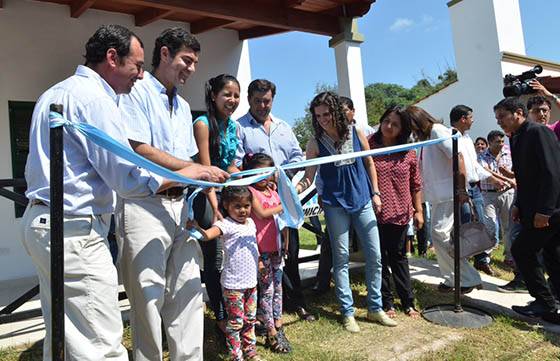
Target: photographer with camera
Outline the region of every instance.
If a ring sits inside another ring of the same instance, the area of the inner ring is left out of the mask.
[[[535,79],[529,82],[532,89],[539,94],[528,99],[527,105],[530,120],[546,125],[555,132],[556,136],[560,141],[560,121],[550,122],[552,105],[551,99],[559,109],[560,107],[560,98],[551,92],[537,80]]]

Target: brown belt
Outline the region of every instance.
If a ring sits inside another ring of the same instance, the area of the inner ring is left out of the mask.
[[[181,187],[172,187],[157,193],[158,195],[163,196],[170,198],[178,198],[183,196],[185,188]]]
[[[35,205],[40,205],[45,206],[49,207],[48,206],[44,201],[36,199],[34,199],[30,201],[30,203],[32,206]]]

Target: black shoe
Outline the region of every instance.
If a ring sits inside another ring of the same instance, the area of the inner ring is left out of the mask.
[[[452,293],[454,289],[453,287],[448,286],[443,283],[440,283],[437,288],[439,292],[444,293]]]
[[[316,318],[311,314],[306,311],[305,308],[301,307],[298,307],[296,310],[297,315],[299,316],[301,320],[311,322],[316,321]]]
[[[471,292],[475,289],[481,289],[483,288],[481,284],[477,285],[468,287],[461,287],[460,289],[460,293],[463,294],[467,294]]]
[[[559,309],[555,309],[555,310],[547,312],[542,315],[542,319],[548,322],[555,324],[560,324],[560,311]]]
[[[495,274],[495,273],[488,263],[483,263],[479,264],[475,264],[474,268],[490,276],[494,276]]]
[[[312,292],[317,295],[321,295],[328,292],[330,289],[330,287],[328,286],[323,286],[318,283],[316,283],[312,288]]]
[[[550,309],[540,303],[536,301],[534,301],[525,306],[518,306],[514,305],[512,306],[512,310],[522,315],[530,317],[541,317],[546,313],[550,313]]]
[[[503,293],[528,293],[525,283],[521,280],[514,279],[505,285],[497,287],[497,291]]]

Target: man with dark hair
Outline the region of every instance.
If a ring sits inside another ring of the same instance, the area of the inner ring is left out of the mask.
[[[517,194],[512,211],[513,222],[521,222],[522,228],[512,246],[512,255],[530,293],[537,300],[526,306],[512,306],[513,311],[530,316],[539,316],[547,321],[560,324],[560,312],[557,308],[555,299],[545,279],[537,257],[538,253],[543,250],[544,264],[549,274],[549,281],[556,290],[560,290],[560,223],[549,223],[551,215],[560,208],[560,145],[555,136],[544,125],[527,121],[527,111],[524,104],[516,97],[507,97],[494,106],[494,110],[498,125],[507,133],[512,134],[511,146],[513,165],[517,186]]]
[[[303,153],[295,136],[289,124],[271,114],[276,88],[275,84],[265,79],[258,79],[251,82],[248,88],[248,98],[250,109],[245,115],[238,119],[239,142],[236,157],[236,164],[239,168],[244,155],[248,153],[264,153],[270,155],[273,159],[276,166],[303,160]],[[283,292],[286,308],[295,309],[301,319],[310,321],[315,320],[313,316],[307,312],[300,279],[298,258],[299,250],[299,239],[297,230],[290,230],[290,237],[285,267],[283,277]]]
[[[553,100],[556,107],[560,107],[560,98],[551,92],[539,82],[537,80],[533,80],[530,84],[534,90],[536,90],[539,94],[528,99],[527,106],[530,120],[543,124],[549,127],[556,135],[560,141],[560,121],[550,123],[551,117],[552,104],[549,99]]]
[[[478,157],[473,142],[468,133],[474,121],[472,109],[465,105],[458,105],[453,107],[450,113],[450,120],[451,126],[455,128],[462,134],[458,141],[464,161],[468,188],[468,192],[480,220],[489,226],[484,210],[484,201],[481,193],[480,186],[481,181],[486,181],[495,185],[496,189],[501,190],[505,185],[504,181],[493,175],[481,166],[478,162]],[[490,266],[490,250],[474,256],[475,261],[474,264],[475,268],[489,275],[495,274]],[[462,223],[469,223],[473,217],[471,208],[467,202],[462,207]],[[495,229],[489,229],[490,232],[495,232]]]
[[[183,186],[170,188],[153,196],[135,199],[118,198],[116,216],[118,237],[121,244],[122,254],[120,264],[123,281],[131,306],[131,321],[134,361],[153,361],[162,360],[162,323],[167,336],[170,360],[201,360],[203,356],[203,306],[200,273],[200,251],[198,242],[189,236],[189,232],[186,228],[187,212]],[[224,180],[227,175],[217,167],[206,167],[192,162],[190,158],[199,152],[193,135],[192,117],[189,105],[177,92],[177,86],[182,85],[195,70],[200,49],[197,39],[184,29],[177,27],[164,30],[155,42],[152,73],[145,72],[144,79],[138,83],[129,95],[121,97],[119,105],[128,124],[128,137],[133,150],[163,167],[174,170],[186,167],[193,169],[205,169]]]
[[[346,117],[351,124],[357,124],[354,118],[355,114],[355,110],[353,102],[349,97],[344,96],[340,96],[340,103],[342,107],[343,112],[345,113]],[[375,129],[368,125],[366,119],[366,123],[362,126],[358,126],[364,133],[368,137],[375,132]]]
[[[510,212],[513,202],[515,193],[514,186],[515,182],[514,175],[512,171],[512,164],[511,155],[509,149],[505,144],[505,134],[498,130],[494,130],[488,133],[487,139],[490,146],[483,153],[479,155],[479,163],[494,176],[503,180],[508,185],[502,189],[498,189],[494,183],[482,179],[480,185],[484,202],[484,212],[490,222],[496,231],[494,232],[496,245],[500,242],[500,233],[503,235],[504,243],[505,262],[512,265],[513,261],[511,254],[510,223]]]
[[[121,345],[122,323],[118,302],[118,282],[107,240],[110,216],[113,211],[113,190],[122,197],[131,198],[148,196],[175,184],[149,173],[97,146],[80,134],[64,129],[64,205],[65,339],[67,360],[128,360],[127,350]],[[129,92],[136,80],[143,78],[144,52],[139,38],[126,28],[118,25],[109,25],[100,27],[86,44],[86,66],[79,65],[74,75],[50,88],[39,99],[34,110],[30,133],[30,148],[25,172],[28,188],[26,192],[29,202],[22,220],[23,243],[37,269],[40,286],[42,312],[46,326],[46,334],[43,346],[43,360],[51,360],[51,348],[50,225],[49,221],[50,207],[49,108],[51,103],[62,104],[65,118],[72,122],[92,124],[123,143],[128,141],[123,131],[121,115],[117,107],[117,94]],[[181,169],[179,173],[190,177],[197,176],[187,169]]]

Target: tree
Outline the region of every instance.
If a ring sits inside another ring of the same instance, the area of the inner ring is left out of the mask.
[[[293,131],[299,143],[301,148],[305,150],[307,142],[311,138],[313,134],[312,119],[311,114],[309,111],[310,101],[306,107],[305,112],[305,116],[297,119],[294,123]],[[317,84],[315,88],[315,94],[327,91],[336,92],[336,86],[324,84]]]
[[[415,103],[421,99],[431,95],[444,88],[457,80],[457,74],[454,69],[448,68],[434,80],[425,76],[421,79],[411,88],[406,88],[400,85],[385,83],[375,83],[367,85],[364,90],[365,94],[368,117],[368,122],[371,126],[378,124],[381,116],[388,107],[396,105],[401,106],[407,106]],[[304,149],[313,132],[308,104],[305,111],[305,116],[296,120],[294,124],[293,130],[302,148]],[[318,84],[315,90],[315,94],[326,90],[335,91],[336,87],[323,84]]]

